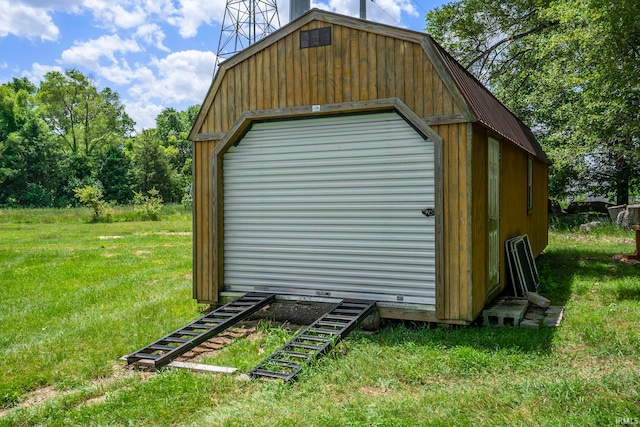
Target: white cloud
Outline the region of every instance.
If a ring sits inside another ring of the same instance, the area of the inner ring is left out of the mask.
[[[32,64],[32,67],[30,71],[23,71],[22,74],[23,77],[27,77],[31,82],[37,85],[43,80],[45,74],[50,71],[54,71],[63,72],[62,68],[58,66],[43,65],[36,62]]]
[[[155,118],[165,106],[183,103],[196,104],[202,102],[211,83],[216,56],[212,52],[190,50],[170,54],[163,58],[154,58],[147,64],[136,63],[130,66],[126,60],[113,61],[108,65],[97,68],[96,73],[102,78],[115,84],[129,87],[123,99],[126,105],[127,112],[137,124],[136,129],[140,130],[146,128],[155,127]]]
[[[156,128],[155,120],[165,107],[161,105],[149,102],[124,100],[126,113],[137,123],[135,127],[138,132],[144,129]]]
[[[101,24],[109,28],[131,28],[143,24],[147,18],[147,14],[141,5],[137,2],[125,1],[115,2],[107,0],[85,0],[83,3],[84,8],[88,9]]]
[[[214,21],[221,23],[223,19],[226,6],[226,0],[179,0],[179,8],[172,17],[168,19],[169,23],[179,28],[179,32],[182,37],[187,38],[194,37],[197,33],[199,26],[203,24],[209,24]]]
[[[377,0],[367,2],[367,19],[371,21],[382,23],[395,26],[402,25],[402,12],[411,16],[418,16],[418,13],[410,0]],[[327,0],[327,2],[311,0],[311,7],[330,11],[354,17],[359,17],[359,2],[356,0]]]
[[[134,37],[143,41],[147,44],[153,45],[160,50],[168,52],[171,50],[162,44],[165,38],[165,35],[161,28],[156,24],[146,24],[138,27]]]
[[[115,62],[108,65],[99,67],[97,72],[100,77],[107,80],[113,84],[126,86],[137,80],[143,80],[151,78],[154,78],[153,74],[150,69],[147,68],[136,63],[133,68],[130,67],[126,60],[123,59],[119,62]]]
[[[119,53],[140,52],[142,49],[134,39],[127,39],[123,40],[120,36],[113,34],[111,35],[105,35],[95,39],[82,42],[75,42],[72,47],[62,52],[61,57],[61,61],[66,64],[84,67],[92,71],[100,71],[101,67],[100,62],[102,58],[109,60],[112,64],[118,62],[114,53]]]
[[[135,6],[132,10],[128,10],[119,5],[114,5],[112,8],[106,11],[106,18],[113,21],[116,26],[122,28],[132,28],[140,25],[144,23],[148,13],[139,6]]]
[[[31,39],[38,38],[44,41],[54,41],[58,39],[59,35],[59,28],[54,24],[52,19],[47,10],[18,2],[14,3],[9,0],[0,0],[0,37],[4,37],[10,34]]]
[[[402,22],[402,13],[405,13],[411,16],[417,17],[419,14],[410,0],[375,0],[377,1],[368,3],[368,19],[379,22],[391,25],[397,25]]]
[[[215,55],[211,52],[190,50],[173,53],[162,59],[154,59],[150,65],[155,71],[146,79],[141,79],[130,88],[129,95],[137,99],[145,100],[161,100],[168,103],[187,102],[201,102],[211,82],[215,60]]]
[[[121,0],[117,1],[107,0],[82,0],[83,8],[91,12],[100,25],[114,30],[120,28],[128,29],[137,27],[152,20],[165,21],[176,12],[173,0]]]
[[[277,3],[279,18],[280,22],[282,26],[288,23],[289,22],[290,6],[289,8],[290,0],[284,0],[282,1],[278,1]]]
[[[83,3],[83,0],[16,0],[15,3],[25,4],[31,7],[37,8],[41,8],[51,10],[61,10],[76,11],[79,6]]]
[[[6,61],[2,61],[0,64],[0,69],[7,69],[8,67],[8,65]]]

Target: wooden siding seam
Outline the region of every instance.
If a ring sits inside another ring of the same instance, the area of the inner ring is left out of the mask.
[[[196,135],[193,141],[196,142],[207,142],[218,141],[224,138],[225,132],[211,132],[209,133],[200,133]]]
[[[449,115],[442,115],[422,117],[422,120],[429,125],[442,125],[451,124],[468,123],[465,117],[461,114],[453,114]]]

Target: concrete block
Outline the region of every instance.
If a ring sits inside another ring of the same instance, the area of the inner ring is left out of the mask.
[[[528,301],[537,306],[542,308],[546,308],[550,307],[551,301],[546,298],[534,292],[527,292],[526,297]]]
[[[529,305],[529,302],[525,298],[503,297],[498,299],[491,305],[482,312],[484,326],[491,326],[504,327],[506,326],[519,327],[522,320]]]
[[[527,311],[524,317],[520,323],[520,327],[524,328],[537,329],[541,327],[558,327],[563,317],[564,306],[551,306],[547,308],[531,307]]]

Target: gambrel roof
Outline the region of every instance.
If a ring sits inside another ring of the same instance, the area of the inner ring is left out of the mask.
[[[524,150],[546,162],[549,162],[544,152],[529,128],[509,110],[481,83],[467,70],[460,64],[442,47],[429,36],[439,55],[453,79],[458,89],[466,100],[478,121],[517,145]]]
[[[436,42],[428,34],[358,19],[316,9],[313,9],[260,41],[222,63],[215,76],[189,136],[189,140],[196,140],[203,126],[224,75],[230,69],[245,60],[313,22],[337,25],[372,34],[385,36],[419,44],[425,52],[462,114],[460,121],[480,123],[547,164],[547,157],[531,131],[486,88]]]

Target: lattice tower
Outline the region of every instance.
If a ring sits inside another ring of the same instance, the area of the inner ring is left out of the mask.
[[[227,0],[217,52],[217,65],[239,52],[270,34],[280,27],[280,22],[276,0]]]

